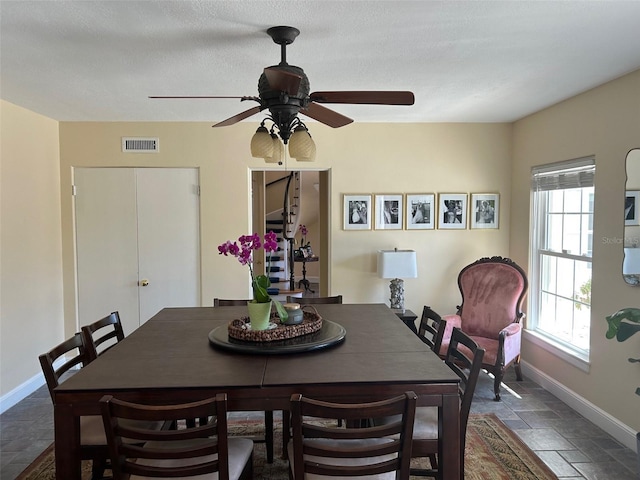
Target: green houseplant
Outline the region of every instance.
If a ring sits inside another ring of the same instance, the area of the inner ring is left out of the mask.
[[[611,339],[615,338],[619,342],[625,341],[636,333],[640,331],[640,308],[624,308],[605,318],[608,324],[608,329],[606,333],[606,338]],[[640,358],[629,358],[628,361],[632,363],[636,363],[640,362]],[[635,394],[640,395],[640,387],[637,387]]]
[[[608,329],[606,333],[606,338],[611,339],[615,338],[619,342],[625,341],[636,333],[640,331],[640,308],[624,308],[605,318],[608,323]],[[640,472],[640,431],[636,435],[638,467],[638,472]],[[629,358],[628,361],[632,363],[640,363],[640,358]],[[640,395],[640,386],[635,391],[636,395]]]

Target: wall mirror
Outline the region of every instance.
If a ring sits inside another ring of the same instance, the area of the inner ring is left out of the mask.
[[[640,149],[633,149],[628,154],[626,160],[626,172],[627,176],[625,190],[624,231],[624,255],[622,269],[623,278],[628,285],[640,286]]]

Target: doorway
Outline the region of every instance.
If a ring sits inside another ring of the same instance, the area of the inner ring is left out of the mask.
[[[74,182],[78,327],[88,324],[116,310],[120,313],[125,334],[129,334],[165,306],[200,306],[199,189],[199,176],[196,168],[74,168]]]
[[[315,171],[311,170],[289,171],[280,171],[257,170],[252,172],[252,183],[253,187],[252,210],[254,231],[264,233],[264,220],[271,211],[282,206],[282,193],[277,188],[278,180],[297,172],[300,176],[300,224],[304,224],[309,232],[305,240],[311,243],[313,254],[319,258],[318,262],[306,263],[307,279],[314,283],[318,283],[319,289],[316,294],[320,296],[328,296],[330,291],[330,215],[329,200],[330,170]],[[302,278],[302,264],[295,262],[295,286],[298,287],[298,283]],[[269,199],[269,190],[276,182],[277,199]],[[296,241],[301,240],[301,232],[295,235]]]

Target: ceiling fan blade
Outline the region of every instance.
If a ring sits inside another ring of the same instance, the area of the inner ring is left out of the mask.
[[[298,93],[302,77],[299,75],[282,70],[275,67],[268,67],[263,70],[271,89],[285,92],[290,95],[295,95]]]
[[[259,97],[251,96],[150,96],[147,98],[154,99],[239,99],[242,101],[249,100],[260,101]]]
[[[315,102],[324,103],[363,104],[398,105],[413,105],[415,100],[413,92],[408,91],[327,91],[323,92],[314,92],[310,94],[311,100]]]
[[[257,106],[250,109],[240,113],[212,126],[215,127],[220,127],[232,125],[237,123],[244,119],[249,117],[255,114],[260,112],[261,108]]]
[[[349,124],[353,122],[353,119],[352,119],[332,110],[313,102],[308,105],[307,109],[303,109],[299,112],[305,115],[329,126],[334,128],[338,128]]]

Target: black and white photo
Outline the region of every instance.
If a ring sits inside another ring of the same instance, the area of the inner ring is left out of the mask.
[[[406,229],[433,229],[435,224],[434,220],[436,215],[435,194],[406,194],[406,204],[405,208],[406,214]]]
[[[439,194],[439,206],[438,229],[467,229],[467,194]]]
[[[640,206],[640,191],[626,191],[625,200],[624,212],[625,226],[636,226],[640,225],[640,214],[639,210]]]
[[[367,230],[371,229],[371,215],[372,211],[371,204],[371,195],[344,195],[343,204],[344,202],[344,219],[343,228],[346,230]]]
[[[497,229],[499,221],[499,194],[495,193],[482,194],[471,194],[471,228],[476,229]]]
[[[375,229],[393,229],[397,230],[402,229],[403,215],[403,196],[399,194],[375,195],[375,202],[376,214]]]

